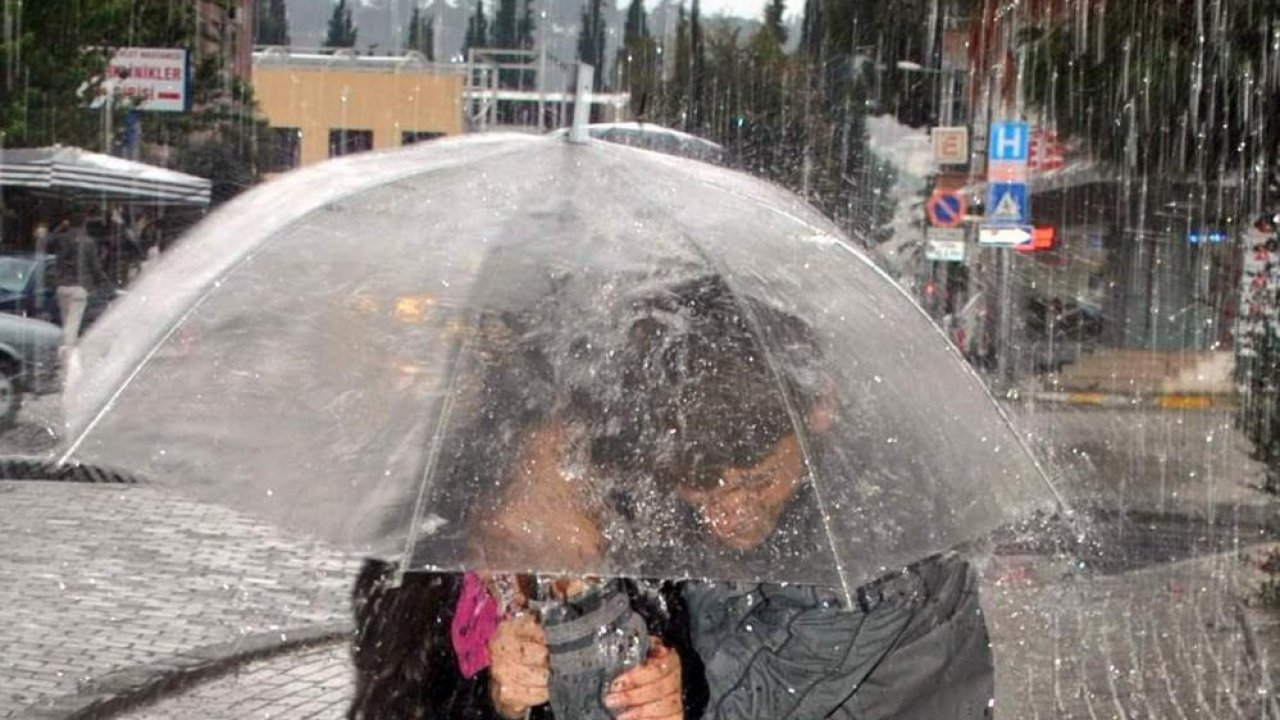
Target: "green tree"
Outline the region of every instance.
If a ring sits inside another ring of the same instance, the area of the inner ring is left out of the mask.
[[[254,43],[260,45],[288,46],[290,42],[289,27],[285,0],[256,0],[255,4],[256,14],[256,35]]]
[[[101,112],[89,112],[87,102],[99,90],[107,63],[107,48],[126,44],[163,47],[179,46],[187,42],[195,22],[194,8],[188,4],[136,3],[126,0],[98,0],[89,4],[78,0],[42,0],[35,2],[16,0],[0,0],[9,26],[0,41],[4,72],[0,82],[0,127],[5,145],[37,146],[58,143],[96,148],[101,146]],[[129,109],[127,103],[116,103],[120,121]]]
[[[519,48],[519,33],[518,0],[498,0],[498,6],[495,13],[492,31],[493,43],[495,47],[509,49]]]
[[[475,11],[469,20],[464,41],[463,52],[473,48],[484,48],[490,46],[488,21],[484,12],[483,0],[477,0]]]
[[[593,90],[598,91],[605,85],[604,81],[606,70],[604,63],[604,52],[606,27],[602,12],[602,0],[588,0],[583,9],[578,42],[578,56],[580,61],[592,65],[594,69]]]
[[[662,87],[664,124],[687,131],[691,128],[691,118],[690,103],[692,96],[691,73],[692,63],[692,51],[688,16],[682,3],[678,8],[675,36],[673,40],[674,48],[671,73]]]
[[[1232,172],[1246,186],[1275,179],[1277,153],[1280,149],[1280,126],[1268,120],[1280,114],[1280,84],[1275,83],[1274,48],[1269,51],[1280,16],[1280,0],[1235,0],[1207,4],[1193,0],[1170,0],[1155,4],[1100,3],[1089,6],[1091,34],[1082,31],[1078,22],[1029,26],[1016,40],[1011,50],[1024,56],[1030,69],[1024,91],[1060,132],[1087,140],[1094,157],[1156,177],[1182,176],[1213,184]],[[1271,167],[1258,168],[1258,160],[1271,159]]]
[[[655,114],[660,112],[656,107],[656,97],[658,90],[658,44],[650,34],[643,0],[631,0],[625,17],[623,41],[615,61],[621,87],[631,95],[631,111],[637,118],[646,119],[651,111]]]
[[[349,48],[354,47],[357,41],[358,31],[353,22],[351,9],[348,5],[346,0],[338,0],[329,19],[327,33],[323,46],[331,48]]]
[[[785,7],[785,0],[769,0],[765,6],[762,31],[767,33],[780,49],[787,42],[788,32],[784,23]]]
[[[0,0],[12,23],[11,32],[0,39],[3,73],[0,77],[0,138],[5,146],[40,146],[58,143],[111,152],[118,147],[126,129],[126,115],[137,113],[140,158],[212,179],[215,203],[226,199],[260,179],[261,160],[271,147],[265,121],[258,115],[250,87],[225,73],[220,56],[194,57],[190,85],[191,111],[184,113],[139,112],[133,103],[121,99],[114,103],[114,137],[103,139],[103,110],[88,107],[107,69],[108,48],[125,45],[156,47],[192,47],[201,29],[195,3],[169,3],[161,0],[27,0]],[[33,200],[16,191],[5,196],[13,212],[38,211]],[[175,233],[196,217],[173,213],[166,222],[166,231]]]
[[[522,10],[517,23],[517,39],[518,47],[525,49],[534,47],[534,33],[536,29],[536,23],[533,12],[533,4],[534,0],[522,0]]]
[[[705,88],[706,70],[705,44],[700,13],[700,0],[692,0],[689,17],[689,51],[690,73],[690,125],[694,128],[701,128],[704,120],[706,104]]]
[[[434,61],[434,21],[422,15],[420,8],[414,7],[412,11],[406,38],[406,49],[422,53],[429,61]]]
[[[214,205],[222,203],[259,182],[263,171],[275,149],[265,119],[254,111],[256,103],[250,86],[239,82],[224,101],[205,104],[171,130],[176,140],[175,169],[208,179],[212,182],[211,197]]]

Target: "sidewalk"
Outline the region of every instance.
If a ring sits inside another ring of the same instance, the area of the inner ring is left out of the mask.
[[[0,554],[0,696],[0,718],[23,716],[62,717],[178,670],[204,666],[232,652],[258,647],[275,635],[285,641],[294,629],[340,626],[348,621],[347,597],[357,561],[316,543],[299,542],[225,509],[201,505],[138,486],[0,481],[0,527],[4,528],[4,550]]]
[[[995,378],[987,378],[999,395],[1005,399],[1076,406],[1140,409],[1192,410],[1236,407],[1238,388],[1233,375],[1235,358],[1230,351],[1157,351],[1102,348],[1057,372],[1028,376],[1010,384]]]
[[[1252,654],[1245,641],[1248,626],[1243,623],[1236,599],[1248,594],[1249,567],[1232,552],[1113,575],[1096,575],[1044,558],[995,558],[983,590],[997,661],[997,717],[1019,720],[1109,718],[1231,718],[1257,720],[1275,717],[1274,671],[1280,648],[1273,643]]]

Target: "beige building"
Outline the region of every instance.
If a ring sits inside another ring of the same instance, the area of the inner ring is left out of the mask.
[[[401,146],[436,137],[461,133],[464,129],[463,104],[465,72],[461,67],[431,64],[415,53],[395,57],[360,56],[345,50],[330,54],[291,53],[280,48],[254,53],[252,80],[258,104],[275,132],[280,154],[270,171],[280,171],[355,152]]]

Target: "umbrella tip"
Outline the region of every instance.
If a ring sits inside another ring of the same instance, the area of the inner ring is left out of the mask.
[[[588,137],[587,126],[590,121],[591,90],[594,76],[594,69],[592,65],[585,63],[579,63],[578,65],[572,122],[569,135],[569,141],[573,143],[585,143]]]

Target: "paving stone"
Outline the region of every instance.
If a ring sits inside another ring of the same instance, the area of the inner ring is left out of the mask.
[[[131,720],[168,720],[179,717],[200,717],[209,720],[245,720],[252,718],[300,719],[305,718],[341,718],[348,702],[351,679],[349,657],[345,645],[335,644],[250,664],[238,672],[195,687],[182,694],[165,698],[153,705],[141,707],[122,716]]]
[[[132,666],[162,662],[192,648],[234,641],[261,632],[340,622],[350,617],[347,597],[359,560],[316,542],[295,539],[229,510],[200,504],[149,487],[66,483],[0,481],[0,527],[5,528],[5,549],[0,554],[0,648],[6,648],[0,667],[0,718],[15,716],[28,706],[75,693],[89,679]]]

